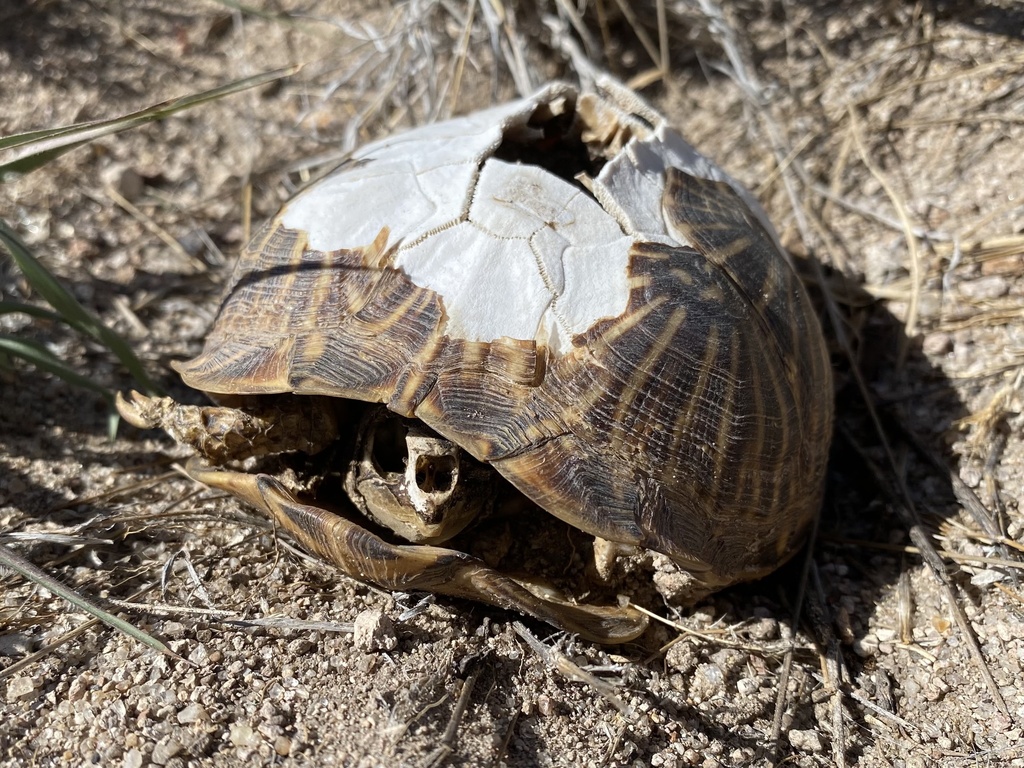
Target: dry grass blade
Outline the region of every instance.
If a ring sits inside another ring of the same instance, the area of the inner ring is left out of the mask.
[[[780,670],[772,720],[770,737],[774,756],[778,759],[780,748],[784,717],[786,712],[789,693],[789,682],[792,672],[795,656],[797,631],[800,625],[807,594],[807,588],[813,566],[813,557],[818,535],[818,528],[820,520],[816,517],[813,527],[802,568],[800,580],[792,611],[792,637],[786,648],[782,666]]]
[[[107,197],[138,221],[151,233],[157,237],[173,252],[177,254],[183,264],[191,264],[197,272],[205,272],[208,266],[186,251],[176,239],[149,216],[115,190],[112,186],[105,190]],[[102,199],[98,202],[106,204]]]
[[[495,752],[494,756],[490,764],[491,768],[496,768],[503,763],[503,759],[508,749],[508,746],[511,741],[518,723],[520,714],[518,709],[513,714],[505,733]]]
[[[850,539],[832,536],[822,536],[822,540],[844,546],[872,549],[889,552],[921,556],[921,549],[914,546],[893,544],[857,539]],[[1024,562],[983,556],[977,556],[951,552],[947,550],[938,550],[937,553],[943,558],[955,563],[986,565],[986,566],[1024,570]],[[1017,542],[1008,542],[1004,540],[999,540],[991,543],[1002,543],[1020,546]]]
[[[475,2],[470,2],[468,11],[456,58],[455,69],[452,78],[452,85],[450,91],[449,112],[454,112],[458,101],[466,60],[468,56],[470,40],[477,6]]]
[[[897,427],[900,433],[921,457],[922,457],[942,475],[947,478],[958,501],[986,534],[994,539],[1000,539],[1005,536],[997,520],[993,517],[972,489],[964,482],[959,473],[946,465],[942,459],[890,408],[886,415]]]
[[[650,58],[651,62],[660,70],[664,71],[664,65],[659,48],[652,40],[639,20],[636,10],[627,0],[615,0],[621,13],[628,22]]]
[[[810,574],[814,589],[810,592],[809,609],[809,616],[817,634],[824,658],[823,668],[825,689],[831,700],[832,716],[831,720],[833,765],[842,768],[846,765],[847,742],[844,721],[844,711],[841,687],[843,681],[842,668],[842,659],[838,640],[832,628],[832,623],[828,618],[824,591],[817,567],[811,561]]]
[[[768,656],[785,654],[792,650],[809,650],[811,647],[800,647],[790,642],[753,644],[736,641],[715,633],[698,631],[690,628],[680,623],[664,617],[641,606],[633,603],[632,608],[665,625],[681,633],[681,636],[673,640],[661,648],[658,653],[663,652],[686,636],[698,638],[706,644],[750,652]]]
[[[441,768],[448,760],[454,752],[457,741],[458,729],[467,709],[472,693],[481,674],[481,669],[476,669],[462,683],[460,693],[444,733],[441,739],[441,743],[437,748],[423,763],[424,768]]]
[[[293,66],[242,79],[204,92],[166,101],[118,118],[36,131],[0,138],[0,182],[12,175],[23,174],[40,168],[56,158],[95,139],[124,131],[160,119],[201,104],[290,76],[299,71],[299,67]]]
[[[86,505],[93,505],[97,502],[110,500],[119,497],[129,496],[141,490],[158,486],[177,476],[177,472],[165,472],[160,474],[149,476],[144,479],[124,485],[120,485],[109,489],[92,494],[79,496],[53,506],[48,510],[48,514],[52,514],[73,506]],[[157,466],[164,466],[171,460],[162,460],[154,464]],[[143,466],[136,469],[145,469]]]
[[[11,665],[0,670],[0,680],[13,677],[49,655],[77,637],[101,623],[100,619],[90,619],[43,647]]]
[[[0,565],[15,571],[39,586],[66,600],[77,608],[93,616],[98,620],[155,650],[179,661],[186,661],[182,657],[172,651],[163,643],[129,623],[101,609],[72,589],[54,579],[8,547],[0,544]],[[9,670],[0,671],[0,678],[10,674]]]
[[[900,350],[899,364],[903,364],[908,348],[909,340],[914,338],[917,333],[918,310],[922,285],[921,270],[921,259],[913,225],[910,220],[905,200],[897,192],[886,176],[872,159],[866,147],[860,120],[854,108],[850,107],[848,112],[855,144],[865,166],[882,187],[896,210],[899,220],[903,226],[904,237],[908,250],[911,285],[911,290],[904,327],[904,340]]]
[[[319,631],[351,635],[354,631],[354,622],[335,622],[303,620],[285,616],[251,617],[247,618],[234,611],[215,608],[206,608],[160,603],[145,603],[129,600],[107,599],[110,603],[136,613],[143,613],[154,616],[168,616],[198,618],[227,625],[242,627],[264,627],[291,631],[300,633]]]

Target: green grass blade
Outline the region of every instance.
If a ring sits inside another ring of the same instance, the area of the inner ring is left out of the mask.
[[[100,137],[124,131],[149,122],[162,119],[177,112],[248,89],[290,76],[299,70],[300,66],[291,66],[242,79],[204,92],[162,102],[139,111],[116,118],[44,130],[39,130],[0,138],[0,183],[12,175],[24,174],[42,166],[66,152]]]
[[[13,301],[0,301],[0,315],[7,314],[19,313],[42,319],[58,322],[63,322],[63,318],[56,312],[35,305]]]
[[[139,629],[93,604],[73,590],[50,576],[7,546],[0,544],[0,565],[15,571],[34,583],[46,589],[115,629],[159,652],[181,660],[180,656],[169,649],[166,645]]]
[[[22,359],[40,369],[53,374],[74,385],[100,393],[112,405],[114,400],[108,388],[77,372],[62,361],[44,346],[36,342],[4,335],[0,335],[0,352],[15,357]]]
[[[107,347],[116,356],[144,390],[149,394],[158,393],[159,389],[148,377],[141,362],[136,356],[127,342],[84,308],[31,253],[26,244],[0,219],[0,249],[6,249],[30,285],[69,325]]]

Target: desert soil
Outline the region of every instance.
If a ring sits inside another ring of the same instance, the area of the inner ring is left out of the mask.
[[[0,369],[0,540],[55,577],[164,640],[186,662],[161,655],[100,624],[15,573],[0,574],[0,763],[7,765],[667,766],[817,765],[910,766],[1024,766],[1024,592],[1020,586],[1024,479],[1021,378],[1024,363],[1024,10],[1016,2],[767,2],[728,3],[725,17],[712,2],[667,4],[668,71],[654,76],[659,40],[656,4],[636,4],[629,20],[610,2],[586,8],[590,56],[623,80],[633,80],[688,138],[756,191],[793,253],[819,259],[827,273],[803,267],[816,294],[833,296],[842,334],[827,320],[835,360],[838,424],[825,507],[814,546],[768,580],[720,593],[681,613],[650,605],[679,626],[656,626],[636,643],[608,648],[560,635],[539,622],[454,599],[382,593],[304,555],[244,504],[194,485],[174,468],[188,455],[165,437],[123,426],[107,440],[109,408],[103,398],[21,363]],[[197,353],[232,261],[250,228],[271,215],[309,177],[309,157],[328,164],[354,145],[409,125],[486,105],[549,78],[575,76],[561,40],[534,16],[569,5],[479,3],[424,4],[271,2],[243,12],[221,2],[27,0],[0,8],[0,135],[111,117],[276,67],[305,64],[284,80],[88,145],[0,188],[0,218],[13,226],[80,301],[129,339],[154,376],[177,398],[202,402],[177,381],[169,362]],[[117,391],[133,384],[110,353],[55,322],[0,313],[1,332],[44,343],[82,373]],[[943,553],[948,589],[921,560],[898,510],[914,507],[924,536]],[[2,299],[40,302],[11,264],[0,263]],[[892,449],[890,460],[864,405],[857,370]],[[963,506],[972,492],[993,520],[987,530]],[[517,84],[507,68],[515,43],[524,53]],[[543,656],[516,629],[517,620],[551,650]],[[492,56],[489,22],[505,47]],[[565,660],[605,682],[588,684]],[[378,621],[376,634],[353,634],[367,621]]]

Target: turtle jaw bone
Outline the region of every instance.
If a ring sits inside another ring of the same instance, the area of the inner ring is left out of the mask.
[[[116,407],[123,418],[134,426],[145,429],[161,429],[178,442],[191,447],[210,464],[219,465],[248,458],[299,450],[314,455],[338,438],[338,419],[330,400],[316,397],[291,397],[278,399],[235,397],[225,399],[240,405],[199,406],[180,404],[168,397],[150,397],[132,390],[127,397],[117,393]]]

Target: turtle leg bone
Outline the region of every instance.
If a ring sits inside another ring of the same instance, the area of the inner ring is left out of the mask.
[[[209,486],[227,491],[265,512],[310,551],[339,568],[349,576],[393,590],[420,590],[473,600],[531,615],[556,627],[596,642],[621,643],[635,639],[647,629],[647,617],[630,607],[578,605],[550,590],[531,590],[530,585],[513,579],[485,565],[477,559],[458,551],[434,546],[390,544],[350,520],[326,510],[299,502],[280,482],[266,474],[251,474],[215,468],[192,458],[186,468],[192,478]]]
[[[178,442],[192,447],[207,461],[216,464],[257,456],[298,450],[314,455],[338,437],[338,421],[333,405],[325,398],[285,396],[272,400],[237,398],[241,407],[183,405],[168,397],[149,397],[132,390],[127,397],[117,393],[116,406],[124,419],[138,428],[160,428]]]

